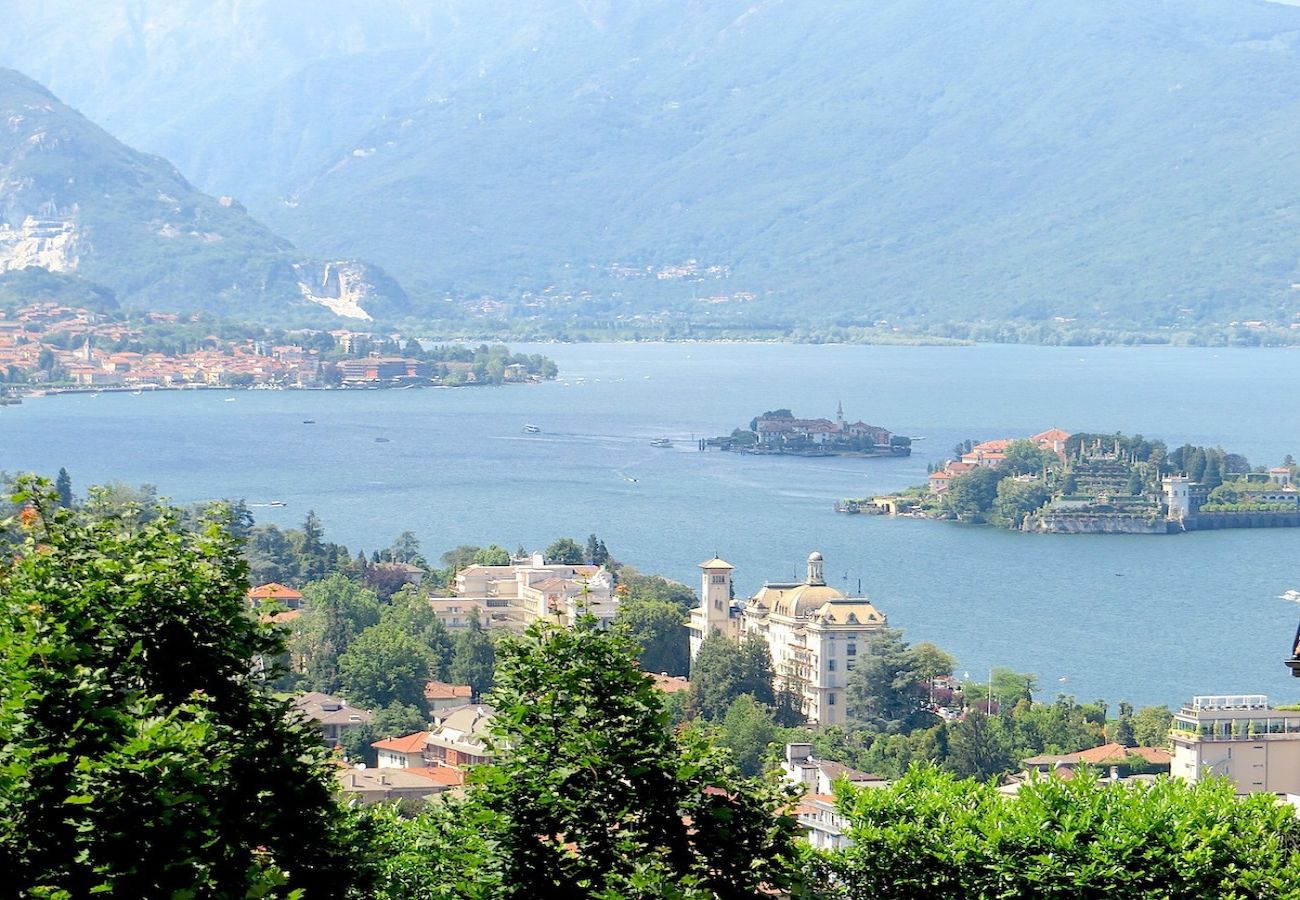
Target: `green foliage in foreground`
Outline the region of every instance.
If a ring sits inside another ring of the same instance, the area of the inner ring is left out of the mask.
[[[23,541],[0,570],[0,861],[11,896],[82,897],[101,891],[120,897],[242,897],[298,887],[314,897],[342,896],[352,875],[343,820],[332,799],[319,739],[313,731],[286,720],[286,706],[270,696],[250,661],[276,659],[284,650],[276,634],[247,615],[245,567],[234,539],[214,524],[197,531],[182,529],[176,511],[160,510],[145,523],[114,517],[86,520],[59,505],[49,486],[20,481],[18,525]]]
[[[887,789],[850,789],[842,801],[856,846],[841,854],[824,856],[820,898],[899,900],[914,898],[1059,898],[1106,897],[1114,900],[1172,898],[1295,898],[1300,880],[1300,826],[1292,808],[1265,794],[1237,799],[1229,782],[1216,779],[1193,786],[1169,778],[1132,786],[1099,783],[1094,774],[1083,772],[1070,781],[1049,777],[1026,784],[1015,799],[1000,795],[992,783],[960,780],[931,768],[917,767]]]
[[[571,630],[537,624],[522,638],[502,642],[492,703],[498,712],[492,728],[498,762],[475,770],[464,802],[413,821],[402,821],[383,811],[368,814],[366,824],[375,848],[367,855],[377,862],[380,898],[555,897],[750,897],[789,886],[795,873],[794,821],[780,812],[791,797],[774,782],[742,778],[725,751],[713,746],[697,731],[671,731],[660,694],[636,664],[636,645],[622,633],[597,631],[591,618]]]

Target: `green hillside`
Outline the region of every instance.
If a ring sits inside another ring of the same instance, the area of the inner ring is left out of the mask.
[[[106,120],[152,149],[165,148],[202,187],[239,196],[263,220],[315,255],[359,255],[383,265],[420,299],[491,295],[518,311],[552,305],[622,315],[666,309],[742,324],[797,324],[1075,319],[1080,326],[1142,327],[1262,318],[1286,325],[1300,310],[1300,127],[1300,8],[1247,0],[1029,0],[784,3],[749,0],[627,0],[617,3],[546,0],[381,0],[363,10],[336,3],[210,4],[190,22],[157,0],[118,1],[92,13],[105,38],[77,37],[74,45],[124,86],[122,98],[48,54],[74,40],[45,14],[23,13],[0,43],[0,59],[22,58],[105,110]],[[189,68],[174,63],[191,48],[202,48]]]
[[[232,315],[271,318],[324,313],[322,308],[305,300],[298,282],[324,266],[304,260],[291,244],[251,218],[241,204],[228,197],[213,198],[195,189],[165,160],[133,151],[62,103],[41,86],[11,69],[0,72],[0,153],[0,268],[24,272],[27,265],[79,276],[77,282],[10,277],[6,282],[6,293],[29,292],[66,298],[87,281],[107,287],[123,305],[160,310],[207,310]],[[385,282],[390,292],[374,306],[401,300],[401,292]]]

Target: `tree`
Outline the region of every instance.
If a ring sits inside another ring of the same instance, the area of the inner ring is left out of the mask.
[[[1140,709],[1133,715],[1133,738],[1137,746],[1162,747],[1166,745],[1173,714],[1167,706],[1148,706]]]
[[[761,774],[765,752],[777,738],[777,728],[767,707],[746,693],[733,701],[722,721],[717,738],[719,744],[731,751],[733,757],[742,774],[749,776]]]
[[[952,655],[930,642],[921,642],[911,646],[912,666],[919,679],[928,684],[937,678],[951,676],[955,666],[955,660]]]
[[[589,616],[569,630],[538,622],[521,638],[503,642],[494,706],[493,741],[500,754],[495,765],[474,771],[469,803],[493,814],[484,823],[496,852],[489,869],[501,866],[499,897],[589,896],[594,897],[750,897],[790,887],[795,823],[781,810],[789,795],[773,785],[740,778],[721,753],[695,731],[673,732],[667,726],[660,695],[635,663],[635,647],[620,633],[600,631]]]
[[[710,721],[720,721],[736,698],[747,693],[764,704],[772,705],[775,698],[772,679],[770,655],[765,642],[751,637],[738,643],[718,633],[714,633],[704,638],[691,670],[690,706],[697,714]]]
[[[273,525],[255,527],[243,549],[253,583],[260,584],[275,582],[292,585],[298,583],[298,560],[285,533]]]
[[[653,673],[661,672],[672,675],[687,675],[690,668],[689,642],[681,610],[675,604],[660,600],[625,600],[620,602],[615,621],[622,626],[641,649],[638,660],[645,671]]]
[[[586,544],[585,552],[585,556],[588,562],[594,565],[601,566],[609,559],[609,554],[602,541],[593,533],[589,537]]]
[[[692,608],[698,605],[699,599],[695,592],[687,586],[659,575],[643,575],[630,567],[624,567],[619,572],[619,587],[625,591],[625,597],[630,600],[659,600],[671,602],[679,608],[683,617],[687,616]]]
[[[276,658],[284,649],[275,631],[246,614],[246,572],[234,539],[213,523],[198,531],[183,529],[177,511],[155,507],[132,519],[90,517],[61,508],[47,484],[25,481],[19,493],[25,544],[0,569],[0,852],[8,887],[14,896],[261,896],[273,890],[299,890],[310,896],[341,897],[355,881],[347,833],[335,804],[319,738],[313,730],[288,718],[285,704],[272,698],[250,660]]]
[[[306,584],[302,590],[305,613],[295,621],[291,649],[294,657],[299,660],[305,683],[312,689],[331,693],[339,689],[339,660],[362,631],[378,623],[379,605],[374,593],[339,573],[322,580]]]
[[[424,593],[418,586],[409,585],[393,595],[389,605],[381,609],[379,622],[396,626],[430,651],[434,660],[434,677],[440,680],[447,679],[452,651],[452,642],[447,630],[437,618],[425,597]]]
[[[1039,474],[1045,469],[1059,464],[1059,459],[1053,451],[1040,449],[1033,441],[1023,439],[1013,441],[1007,445],[1000,468],[1010,475]]]
[[[989,716],[977,709],[967,710],[964,718],[949,728],[947,767],[958,775],[985,778],[1003,773],[1013,768],[1018,763],[1000,717]]]
[[[427,563],[421,552],[420,542],[413,532],[408,530],[400,533],[389,549],[389,554],[393,562],[402,563],[425,567]]]
[[[846,679],[846,692],[850,716],[877,731],[909,731],[921,724],[933,725],[933,717],[921,715],[921,704],[927,693],[916,667],[916,659],[896,629],[885,629],[868,637],[863,643],[853,670]]]
[[[473,561],[475,565],[490,566],[505,566],[510,564],[510,553],[504,548],[493,544],[479,550],[474,554]]]
[[[73,504],[72,482],[70,476],[65,468],[61,467],[58,473],[55,483],[55,488],[59,504],[62,508],[71,508]]]
[[[989,782],[961,781],[930,767],[918,767],[884,789],[849,789],[842,803],[853,847],[820,858],[824,869],[814,893],[826,897],[902,900],[917,897],[1041,897],[1196,898],[1249,897],[1264,900],[1293,896],[1300,870],[1300,825],[1287,806],[1264,794],[1238,799],[1227,779],[1212,779],[1191,785],[1179,779],[1160,779],[1148,784],[1104,784],[1091,772],[1080,772],[1071,780],[1044,777],[1023,784],[1015,797],[1004,797]]]
[[[441,560],[445,568],[453,574],[458,571],[476,563],[476,557],[482,548],[472,545],[461,545],[442,554]]]
[[[469,626],[466,630],[455,635],[453,639],[453,653],[449,669],[449,676],[454,683],[469,685],[476,700],[493,686],[496,661],[495,646],[491,638],[481,625],[476,610],[471,616]]]
[[[431,650],[393,623],[382,623],[367,628],[358,635],[338,659],[339,684],[343,693],[352,703],[370,708],[378,708],[396,704],[427,709],[423,690],[436,671],[437,661]]]
[[[1115,723],[1113,728],[1108,735],[1113,742],[1125,747],[1131,747],[1136,745],[1132,716],[1121,716]]]
[[[314,511],[308,511],[301,531],[293,534],[298,540],[295,549],[299,559],[300,578],[306,581],[321,579],[327,574],[329,567],[327,562],[328,558],[323,540],[323,526]]]
[[[996,496],[988,517],[990,522],[1001,527],[1017,529],[1021,527],[1026,517],[1040,509],[1051,498],[1048,489],[1042,482],[1022,482],[1010,479],[1003,479],[996,486]]]
[[[570,565],[574,566],[583,564],[584,560],[583,548],[577,542],[570,538],[559,538],[546,548],[543,556],[548,564]]]
[[[394,703],[375,711],[371,727],[377,740],[403,736],[426,729],[430,726],[428,717],[421,707],[413,704]]]
[[[952,480],[949,490],[944,495],[946,504],[956,517],[962,521],[977,522],[983,521],[997,497],[997,486],[1005,474],[1000,469],[978,467]]]

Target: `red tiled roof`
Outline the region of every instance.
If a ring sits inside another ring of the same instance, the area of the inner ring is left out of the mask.
[[[458,786],[465,783],[465,772],[458,768],[447,766],[431,767],[409,768],[405,770],[411,774],[425,777],[436,782],[450,786]]]
[[[1126,747],[1117,743],[1110,743],[1079,752],[1077,756],[1080,762],[1096,764],[1116,760],[1122,760],[1131,755],[1136,755],[1141,757],[1149,763],[1168,764],[1171,759],[1170,754],[1163,749],[1151,747]]]
[[[247,595],[250,600],[258,600],[273,599],[277,600],[292,599],[302,600],[302,594],[294,589],[279,583],[271,582],[257,587],[250,590]]]
[[[680,676],[672,676],[664,674],[653,674],[651,675],[655,688],[665,693],[675,693],[688,691],[690,687],[689,681],[685,678]]]
[[[470,685],[455,685],[438,681],[430,681],[425,686],[424,695],[427,700],[440,700],[466,698],[471,698],[473,693]]]
[[[389,750],[400,753],[412,753],[422,751],[425,745],[428,731],[419,731],[403,737],[393,738],[374,742],[370,745],[378,750]]]

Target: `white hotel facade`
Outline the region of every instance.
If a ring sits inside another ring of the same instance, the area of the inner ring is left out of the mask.
[[[770,652],[777,686],[793,691],[801,698],[803,714],[813,723],[824,725],[844,723],[846,716],[845,684],[866,637],[887,627],[887,618],[866,597],[849,597],[825,583],[823,555],[814,551],[808,558],[806,580],[795,583],[766,583],[750,600],[738,603],[732,600],[732,565],[717,557],[702,564],[701,605],[691,611],[688,627],[692,661],[707,635],[716,632],[735,640],[750,636],[764,640]]]

